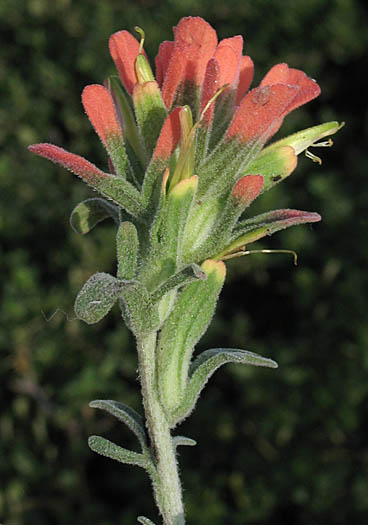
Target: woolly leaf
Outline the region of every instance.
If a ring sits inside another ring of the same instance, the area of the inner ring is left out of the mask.
[[[141,516],[140,515],[137,519],[137,521],[143,525],[155,525],[155,523],[149,519],[145,517]]]
[[[178,446],[194,446],[198,443],[196,441],[190,438],[183,436],[177,435],[179,436],[175,436],[172,438],[173,444],[175,448]]]
[[[99,322],[111,309],[117,300],[123,284],[117,279],[109,274],[103,273],[96,273],[89,278],[76,298],[74,309],[77,317],[88,324],[93,324]]]
[[[189,364],[194,346],[206,330],[214,312],[217,300],[225,278],[225,266],[209,260],[203,263],[202,268],[207,274],[207,279],[189,284],[180,294],[170,315],[161,330],[157,353],[158,371],[158,381],[161,402],[168,414],[180,405],[185,390],[188,374]]]
[[[106,457],[113,459],[122,463],[139,466],[149,471],[150,467],[149,460],[142,454],[123,448],[108,440],[100,436],[91,436],[88,440],[88,444],[91,449],[95,452]]]
[[[95,225],[107,218],[111,217],[115,222],[119,223],[119,211],[117,207],[103,199],[99,198],[90,198],[78,204],[71,213],[70,220],[70,224],[72,228],[76,233],[85,234],[92,230]]]
[[[118,230],[116,240],[117,250],[118,268],[117,275],[119,279],[130,280],[134,278],[136,266],[138,247],[138,238],[137,231],[133,223],[127,221],[121,223]]]
[[[176,424],[184,419],[191,413],[202,390],[209,379],[220,366],[227,363],[236,363],[273,368],[278,368],[277,362],[248,351],[237,349],[218,348],[205,351],[200,354],[193,362],[190,367],[189,375],[190,377],[186,387],[184,398],[180,406],[172,415],[172,423]]]
[[[152,303],[147,289],[138,281],[131,282],[121,290],[120,296],[122,300],[120,301],[123,317],[129,329],[138,337],[143,337],[148,332],[152,330],[158,323],[158,317],[157,310],[152,307]]]

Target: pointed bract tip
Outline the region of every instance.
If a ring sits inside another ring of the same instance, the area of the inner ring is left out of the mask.
[[[201,266],[204,272],[209,276],[213,273],[219,281],[223,282],[225,278],[226,274],[226,267],[223,261],[216,261],[212,259],[208,259],[203,262]]]
[[[60,165],[71,171],[82,178],[87,182],[91,184],[95,184],[100,180],[109,176],[103,172],[87,160],[80,156],[66,151],[64,149],[49,143],[41,143],[39,144],[35,144],[28,147],[29,151]]]

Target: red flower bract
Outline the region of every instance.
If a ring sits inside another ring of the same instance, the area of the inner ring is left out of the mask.
[[[105,81],[105,86],[95,84],[85,87],[82,96],[83,106],[107,152],[110,175],[78,156],[50,144],[39,144],[30,147],[31,151],[71,170],[142,223],[155,220],[164,201],[182,180],[196,177],[195,204],[188,207],[188,230],[198,240],[187,243],[187,251],[196,249],[195,255],[187,255],[187,260],[198,261],[216,252],[218,242],[236,244],[236,235],[242,236],[236,224],[244,210],[259,195],[287,177],[296,166],[298,154],[320,138],[336,132],[339,127],[335,122],[306,130],[305,134],[294,135],[262,150],[265,144],[278,130],[288,113],[316,97],[321,92],[318,84],[301,71],[282,63],[271,68],[258,86],[248,91],[253,78],[254,68],[251,58],[243,53],[243,39],[240,35],[218,41],[215,30],[201,17],[187,17],[180,20],[174,31],[174,40],[162,42],[155,60],[156,76],[152,72],[141,42],[125,30],[114,33],[109,39],[109,49],[121,79],[111,77]],[[273,222],[273,231],[285,224],[299,224],[301,215],[289,216],[287,221],[267,216],[265,220]],[[255,240],[271,230],[263,224],[254,235]],[[315,215],[302,212],[303,222],[317,220]]]

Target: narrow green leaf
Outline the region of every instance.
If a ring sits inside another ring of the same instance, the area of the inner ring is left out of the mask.
[[[123,284],[117,279],[109,274],[105,273],[96,273],[89,278],[79,293],[76,299],[74,308],[77,317],[88,324],[93,324],[99,322],[111,309],[117,300]]]
[[[143,417],[130,407],[122,403],[112,400],[94,400],[88,404],[92,408],[96,408],[104,410],[126,424],[129,429],[135,434],[138,439],[143,450],[147,449],[147,436]]]
[[[143,525],[155,525],[155,523],[149,519],[145,517],[141,516],[140,515],[137,519],[137,521]]]
[[[205,280],[207,277],[206,273],[202,270],[200,266],[194,263],[193,263],[175,274],[168,279],[153,292],[151,296],[152,303],[155,303],[161,299],[166,293],[172,290],[186,285],[194,281],[199,280]]]
[[[191,413],[202,390],[213,373],[222,365],[228,363],[236,363],[273,368],[279,367],[276,362],[272,360],[251,352],[239,349],[233,349],[219,348],[205,351],[200,354],[193,362],[190,367],[190,378],[187,384],[184,398],[180,406],[172,415],[172,424],[176,424],[183,420]]]
[[[194,446],[198,443],[196,441],[190,438],[188,438],[184,436],[180,436],[178,435],[179,436],[174,436],[172,440],[173,441],[173,445],[176,449],[177,446]]]
[[[102,198],[90,198],[78,204],[71,213],[70,220],[70,224],[72,228],[76,233],[85,234],[92,230],[94,226],[105,219],[110,217],[117,223],[119,223],[119,208]]]
[[[116,239],[117,251],[118,267],[117,276],[119,279],[130,280],[134,278],[136,269],[138,246],[138,236],[137,231],[133,223],[126,221],[121,223],[118,230]]]
[[[159,341],[157,354],[158,370],[158,381],[161,402],[168,413],[177,408],[180,404],[185,390],[188,374],[189,364],[194,346],[206,330],[214,312],[217,300],[225,278],[225,265],[206,260],[201,267],[207,273],[207,279],[189,284],[180,294],[171,313],[162,328]]]
[[[99,454],[114,460],[127,464],[136,465],[148,470],[150,469],[149,460],[143,454],[139,453],[123,448],[108,440],[100,436],[91,436],[88,440],[88,444],[91,449],[95,452]]]

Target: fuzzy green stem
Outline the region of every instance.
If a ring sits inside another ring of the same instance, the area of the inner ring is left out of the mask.
[[[157,332],[153,332],[137,341],[140,377],[146,420],[152,448],[155,456],[158,481],[153,480],[154,489],[156,501],[163,519],[164,525],[184,525],[184,510],[182,500],[182,494],[175,451],[168,422],[159,400],[156,382],[155,361],[156,340]]]

